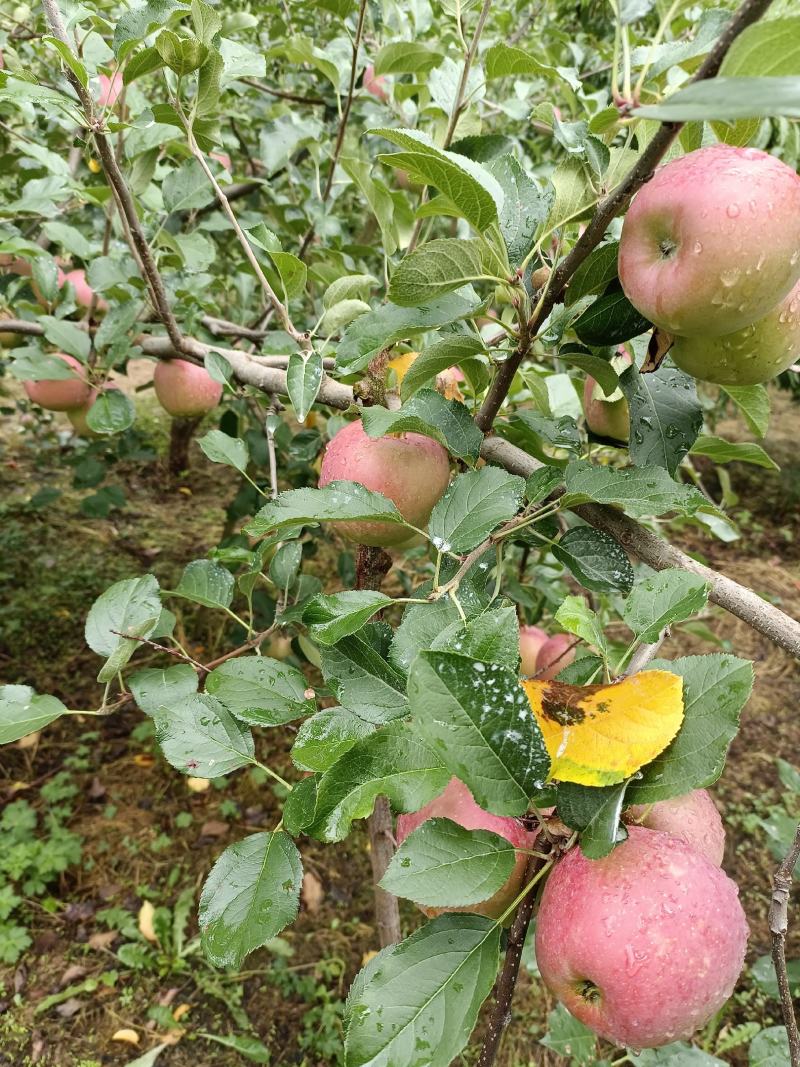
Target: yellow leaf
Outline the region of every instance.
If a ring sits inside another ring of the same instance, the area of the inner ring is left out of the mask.
[[[387,367],[395,371],[397,386],[401,385],[404,377],[420,353],[411,351],[400,355],[392,359],[388,362]]]
[[[173,1013],[173,1019],[177,1022],[187,1013],[191,1010],[191,1006],[187,1003],[182,1003],[177,1007]]]
[[[157,942],[158,939],[154,929],[154,921],[155,909],[152,903],[148,901],[144,901],[140,909],[138,917],[138,925],[139,931],[145,939],[151,942]]]
[[[552,681],[524,680],[522,684],[539,725],[552,762],[551,777],[592,787],[618,783],[652,760],[665,749],[678,732],[684,713],[682,678],[667,671],[654,670],[640,673],[611,684],[578,686]]]
[[[116,1031],[112,1036],[110,1040],[135,1045],[139,1044],[140,1038],[137,1032],[131,1029],[126,1028]]]
[[[207,791],[209,788],[211,783],[209,779],[194,777],[190,776],[186,778],[186,784],[188,789],[193,792],[199,793]]]

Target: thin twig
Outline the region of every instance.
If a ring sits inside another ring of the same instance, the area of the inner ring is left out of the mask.
[[[502,364],[476,418],[476,422],[484,434],[489,431],[509,391],[515,374],[521,364],[528,356],[533,342],[555,305],[560,301],[569,282],[581,265],[602,240],[611,221],[625,209],[634,195],[650,178],[682,128],[683,123],[663,123],[634,166],[611,193],[599,203],[585,230],[570,252],[554,270],[545,293],[539,302],[529,325],[527,344],[518,346],[514,353]],[[731,45],[741,32],[761,17],[771,4],[773,0],[744,0],[691,81],[696,82],[715,77]]]
[[[266,94],[293,102],[313,106],[326,106],[328,102],[324,99],[320,97],[308,96],[283,90],[277,89],[253,78],[249,77],[242,77],[237,80],[252,87]]]
[[[177,650],[161,644],[144,637],[137,635],[128,634],[114,630],[110,630],[111,633],[122,638],[139,642],[191,665],[196,669],[200,671],[206,671],[207,668],[200,662],[185,654]]]
[[[785,941],[788,928],[788,909],[794,869],[800,857],[800,825],[798,825],[792,846],[773,876],[772,896],[769,912],[769,924],[772,940],[772,957],[778,984],[782,1013],[788,1037],[791,1067],[800,1067],[800,1038],[788,976],[785,952]]]
[[[665,627],[660,633],[656,641],[651,643],[644,643],[639,646],[631,658],[627,667],[623,673],[623,677],[628,677],[641,671],[655,658],[663,643],[669,633],[669,628]]]

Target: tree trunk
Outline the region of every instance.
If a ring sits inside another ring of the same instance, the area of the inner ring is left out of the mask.
[[[177,417],[172,419],[171,426],[168,460],[168,470],[171,477],[176,478],[189,468],[189,448],[195,431],[201,420],[201,417],[185,418]]]

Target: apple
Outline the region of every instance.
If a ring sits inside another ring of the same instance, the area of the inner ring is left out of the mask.
[[[0,330],[0,348],[15,348],[25,343],[25,335],[7,330],[5,331]],[[0,322],[13,318],[12,312],[0,309]]]
[[[387,79],[383,76],[376,76],[374,70],[374,64],[368,64],[364,71],[362,84],[365,90],[383,103],[387,103],[389,96]]]
[[[583,400],[584,415],[588,429],[597,436],[628,443],[630,431],[630,418],[628,402],[619,387],[607,397],[600,385],[592,377],[587,376],[584,387]],[[619,373],[632,362],[631,357],[621,345],[611,361],[613,367]]]
[[[397,816],[396,837],[398,845],[413,831],[429,819],[436,817],[446,818],[469,830],[483,829],[496,833],[519,849],[531,849],[539,831],[528,831],[519,820],[509,817],[497,816],[481,808],[474,800],[468,787],[454,776],[439,796],[415,813]],[[474,905],[454,907],[432,907],[420,906],[420,910],[430,918],[448,912],[473,912],[497,919],[503,914],[521,890],[528,859],[525,853],[519,852],[517,856],[514,870],[505,885],[487,900]]]
[[[80,307],[88,309],[91,305],[94,291],[86,280],[86,274],[84,270],[79,268],[66,272],[59,267],[57,274],[57,283],[60,290],[67,282],[72,286],[76,304]],[[35,282],[32,282],[32,288],[38,302],[45,307],[50,306],[44,298]],[[105,312],[109,306],[102,298],[98,298],[96,305],[96,313]]]
[[[761,150],[717,144],[690,153],[663,166],[635,197],[623,223],[619,252],[619,279],[630,302],[648,319],[672,335],[714,337],[734,332],[762,317],[791,290],[800,277],[800,178],[791,167]]]
[[[547,633],[539,627],[534,625],[520,626],[519,637],[521,664],[521,675],[526,676],[535,676],[537,668],[537,657],[541,648],[549,639]]]
[[[82,406],[89,400],[92,390],[85,380],[86,368],[75,357],[62,353],[54,353],[55,357],[66,363],[78,376],[65,379],[24,380],[23,386],[29,399],[43,408],[54,411],[65,411]]]
[[[98,106],[103,108],[108,107],[113,108],[122,91],[123,87],[122,75],[120,71],[115,71],[111,77],[102,73],[99,77],[99,92],[96,98],[96,102]]]
[[[725,832],[720,815],[709,793],[705,790],[698,789],[686,794],[648,805],[633,805],[623,813],[623,822],[640,825],[650,829],[669,833],[683,840],[705,856],[718,867],[722,864],[725,844]]]
[[[670,354],[677,366],[696,378],[721,385],[742,386],[764,383],[788,368],[800,355],[800,281],[780,303],[763,317],[733,333],[717,337],[676,337]]]
[[[228,172],[232,172],[232,163],[231,158],[228,153],[222,152],[210,152],[210,158],[220,163]]]
[[[79,436],[89,438],[96,438],[106,436],[95,431],[88,425],[87,418],[88,413],[95,403],[100,392],[120,388],[115,382],[110,381],[103,384],[100,390],[93,388],[86,402],[79,407],[69,409],[66,413],[75,433]]]
[[[319,486],[323,487],[335,480],[353,481],[385,496],[394,503],[406,521],[418,528],[426,527],[433,507],[443,494],[449,482],[450,468],[447,452],[439,443],[424,435],[408,433],[371,438],[366,434],[360,421],[353,421],[339,431],[327,445],[321,465]],[[405,545],[415,537],[403,526],[387,523],[360,521],[336,521],[332,525],[348,539],[361,544],[384,547]]]
[[[540,680],[553,680],[566,667],[573,662],[575,655],[575,636],[561,633],[549,638],[541,647],[537,655],[535,677]]]
[[[735,884],[703,854],[674,835],[632,826],[627,840],[602,859],[588,861],[577,846],[569,850],[553,869],[544,888],[536,926],[536,958],[544,983],[575,1017],[614,1044],[639,1049],[659,1046],[689,1037],[716,1013],[732,992],[742,968],[749,930]]]
[[[218,405],[222,395],[223,386],[212,379],[204,367],[179,359],[161,360],[155,368],[153,379],[156,395],[162,407],[173,417],[194,417],[206,414]]]

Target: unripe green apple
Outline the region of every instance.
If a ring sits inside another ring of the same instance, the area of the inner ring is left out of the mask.
[[[575,637],[561,632],[549,638],[542,646],[537,654],[535,677],[540,680],[552,680],[575,659]]]
[[[0,330],[0,347],[9,349],[17,347],[21,345],[25,342],[25,336],[19,333]],[[0,311],[0,323],[4,320],[14,318],[10,311]]]
[[[587,376],[584,387],[583,400],[583,408],[587,426],[592,433],[598,436],[622,442],[628,442],[630,431],[630,414],[627,400],[619,387],[607,397],[600,385],[592,377]],[[619,372],[632,363],[630,355],[621,345],[611,362],[615,369]]]
[[[206,414],[218,405],[222,395],[223,388],[221,384],[213,379],[203,367],[181,359],[161,360],[155,368],[153,379],[156,395],[161,405],[167,413],[174,417],[196,417]]]
[[[535,625],[520,626],[519,637],[521,664],[521,675],[530,677],[536,675],[538,653],[542,647],[548,640],[547,632]]]
[[[725,832],[720,815],[710,795],[706,790],[698,789],[686,794],[648,805],[633,805],[623,813],[623,822],[644,826],[650,829],[669,833],[681,839],[704,855],[717,866],[722,865],[725,843]]]
[[[433,508],[449,484],[450,467],[447,452],[439,443],[424,435],[409,433],[372,438],[367,435],[360,421],[356,420],[342,428],[327,445],[322,462],[319,481],[320,488],[339,480],[356,482],[373,491],[381,493],[394,503],[406,521],[418,528],[425,528]],[[405,545],[414,538],[405,527],[389,523],[336,521],[332,525],[351,541],[367,545],[384,547]]]
[[[764,383],[790,367],[800,355],[800,282],[782,301],[762,318],[733,333],[717,337],[676,337],[670,353],[676,365],[696,378],[721,385],[742,386]]]
[[[29,399],[45,409],[55,411],[65,411],[82,406],[89,400],[92,390],[85,380],[86,368],[75,357],[62,353],[54,353],[55,358],[62,360],[78,375],[65,379],[49,379],[24,381],[23,386]]]
[[[733,333],[767,314],[800,279],[800,178],[791,167],[762,151],[719,144],[694,151],[663,166],[635,197],[624,220],[619,249],[619,277],[628,299],[645,317],[672,335],[712,337]]]
[[[528,831],[518,819],[495,815],[480,807],[474,800],[468,787],[454,776],[440,795],[417,812],[398,816],[396,831],[398,845],[413,831],[429,819],[436,817],[446,818],[469,830],[488,830],[504,838],[518,849],[531,849],[539,831]],[[500,917],[510,905],[521,890],[528,858],[524,852],[517,853],[514,870],[505,885],[489,899],[474,905],[446,908],[420,906],[420,910],[430,918],[448,912],[469,912],[481,914],[495,919]]]
[[[736,885],[704,855],[671,834],[631,826],[628,839],[602,859],[588,860],[575,846],[556,864],[545,885],[537,920],[535,957],[545,984],[576,1018],[616,1045],[638,1049],[656,1047],[687,1038],[712,1017],[731,995],[744,961],[748,928]]]

